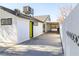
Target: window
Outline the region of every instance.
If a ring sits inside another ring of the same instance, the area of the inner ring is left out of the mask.
[[[38,26],[38,22],[34,22],[34,26]]]
[[[12,25],[12,18],[3,18],[5,19],[1,19],[1,25]]]

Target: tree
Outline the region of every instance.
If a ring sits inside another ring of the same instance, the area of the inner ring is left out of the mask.
[[[64,19],[68,16],[72,9],[72,6],[68,7],[64,7],[60,8],[60,15],[58,19],[59,22],[62,23],[63,23]]]

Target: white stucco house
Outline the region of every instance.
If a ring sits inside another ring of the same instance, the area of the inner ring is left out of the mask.
[[[11,44],[17,44],[25,41],[30,40],[30,39],[40,35],[44,33],[44,29],[46,31],[47,30],[46,27],[46,21],[49,20],[50,20],[50,19],[49,15],[41,16],[37,16],[31,17],[33,16],[28,16],[20,12],[18,9],[12,10],[8,8],[1,6],[0,7],[0,43]]]
[[[34,17],[34,19],[32,18],[34,20],[30,20],[33,22],[33,28],[32,26],[33,30],[32,28],[33,33],[33,37],[39,36],[39,35],[43,34],[43,22],[39,20]]]
[[[65,19],[62,25],[62,29],[61,33],[62,37],[61,36],[63,45],[64,53],[67,57],[68,56],[79,56],[79,26],[78,28],[79,24],[79,12],[78,14],[79,10],[79,4],[75,7],[74,8],[70,13]]]
[[[44,23],[42,23],[43,29],[42,28],[43,32],[43,33],[48,31],[48,25],[47,24],[50,20],[50,15],[43,15],[39,16],[35,16],[35,18]]]
[[[13,44],[21,43],[22,42],[30,39],[29,34],[29,25],[30,21],[27,16],[21,13],[18,12],[20,11],[15,10],[15,11],[5,7],[1,6],[0,7],[0,43],[4,43]]]
[[[40,16],[35,16],[31,17],[30,24],[30,38],[33,38],[38,36],[42,34],[44,34],[45,31],[47,31],[47,22],[45,21],[50,21],[50,16],[48,15],[44,15]]]

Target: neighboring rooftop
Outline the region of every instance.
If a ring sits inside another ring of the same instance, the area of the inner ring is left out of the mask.
[[[46,21],[50,21],[50,16],[48,15],[44,15],[40,16],[34,16],[35,18],[43,22]]]

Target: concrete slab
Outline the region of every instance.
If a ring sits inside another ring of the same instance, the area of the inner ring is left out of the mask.
[[[29,42],[26,41],[22,43],[11,47],[7,49],[2,53],[3,55],[14,56],[63,56],[64,55],[63,52],[61,43],[60,36],[59,34],[54,34],[56,33],[52,34],[54,33],[46,33],[43,35],[41,35],[37,37],[32,39],[33,40],[27,41]],[[1,54],[1,53],[0,52],[0,54]]]

